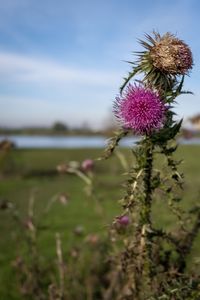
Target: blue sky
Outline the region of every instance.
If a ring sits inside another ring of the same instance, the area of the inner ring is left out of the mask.
[[[200,0],[146,0],[141,1],[127,0],[75,0],[71,1],[67,0],[0,0],[0,125],[6,126],[43,125],[48,126],[58,119],[72,126],[80,126],[84,121],[95,127],[103,126],[111,118],[112,103],[118,93],[118,88],[129,69],[129,65],[123,62],[134,58],[131,52],[142,48],[137,44],[137,38],[143,38],[144,32],[151,33],[153,29],[157,30],[162,34],[167,31],[173,32],[191,46],[194,57],[195,65],[190,77],[186,79],[185,88],[193,91],[195,95],[183,96],[179,98],[176,111],[180,117],[187,117],[200,112],[200,87],[199,83],[200,75],[200,44],[199,33],[200,21],[199,17],[200,7]]]

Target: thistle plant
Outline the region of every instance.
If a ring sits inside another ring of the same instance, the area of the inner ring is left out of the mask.
[[[115,251],[114,266],[116,276],[112,276],[115,284],[111,282],[106,299],[132,299],[136,300],[145,299],[199,299],[200,280],[198,276],[187,272],[186,263],[187,257],[191,250],[194,241],[200,227],[200,209],[198,208],[187,213],[179,204],[182,198],[181,192],[183,188],[183,174],[179,172],[178,167],[181,162],[174,159],[173,155],[177,148],[176,138],[181,126],[182,120],[178,122],[174,120],[173,106],[177,97],[182,94],[191,92],[183,91],[184,77],[188,75],[193,63],[192,53],[188,45],[170,33],[163,35],[154,32],[152,36],[146,34],[146,40],[139,41],[145,50],[136,53],[138,58],[136,62],[130,62],[132,69],[120,89],[120,93],[114,104],[114,112],[121,126],[120,133],[111,139],[105,152],[105,158],[109,157],[114,151],[120,140],[125,136],[135,134],[140,135],[141,139],[132,150],[134,157],[134,166],[130,168],[126,185],[126,192],[121,202],[123,210],[122,215],[116,218],[111,227],[111,235],[115,235],[114,241],[119,240],[117,236],[121,236],[118,226],[119,221],[125,220],[127,229],[125,235],[123,230],[122,239],[123,245],[120,252]],[[173,232],[156,225],[152,212],[154,202],[161,198],[168,204],[170,210],[177,218],[178,229]],[[158,158],[166,163],[164,170],[158,170],[156,165]],[[140,81],[136,79],[135,84],[129,81],[139,74],[143,76]],[[192,215],[195,210],[196,216]]]

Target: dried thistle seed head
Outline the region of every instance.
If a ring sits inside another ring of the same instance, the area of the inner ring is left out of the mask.
[[[161,71],[165,73],[169,73],[175,75],[184,75],[192,68],[193,62],[192,54],[189,46],[182,41],[178,39],[173,35],[169,33],[162,36],[156,35],[156,39],[153,45],[150,50],[150,57],[152,61],[153,66]]]
[[[145,34],[145,40],[138,40],[144,49],[143,51],[135,52],[138,58],[136,62],[130,62],[132,65],[132,70],[129,74],[120,88],[121,95],[128,83],[135,75],[143,73],[144,75],[143,82],[159,91],[161,95],[166,92],[170,91],[176,87],[177,81],[176,75],[186,75],[193,65],[193,60],[191,51],[189,47],[182,41],[177,38],[171,33],[167,33],[162,36],[157,32],[153,32],[153,35]]]

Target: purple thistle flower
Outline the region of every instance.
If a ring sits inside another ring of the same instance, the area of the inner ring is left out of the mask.
[[[93,170],[94,166],[94,161],[90,159],[87,159],[83,161],[81,165],[82,170],[86,172],[89,171]]]
[[[167,108],[160,98],[158,93],[153,90],[149,88],[145,88],[142,86],[131,85],[131,83],[127,88],[124,96],[117,97],[114,107],[114,111],[116,116],[121,122],[124,127],[129,129],[133,129],[135,133],[140,134],[150,134],[154,131],[161,129],[165,120],[165,113]]]
[[[125,226],[129,225],[130,221],[128,216],[126,215],[122,215],[124,216],[117,217],[117,221],[120,225]]]

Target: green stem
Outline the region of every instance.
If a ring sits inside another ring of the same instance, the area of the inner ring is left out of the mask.
[[[152,200],[152,190],[151,181],[152,177],[153,157],[153,146],[150,140],[146,144],[145,155],[144,176],[143,180],[144,184],[144,196],[143,205],[141,213],[141,222],[142,228],[141,230],[142,242],[144,249],[145,257],[145,261],[144,266],[148,275],[149,278],[152,278],[153,271],[152,256],[152,236],[151,232],[152,224],[151,220]]]
[[[143,215],[143,220],[144,224],[151,226],[151,211],[152,199],[152,195],[151,180],[152,174],[153,156],[153,146],[151,145],[147,145],[147,147],[145,155],[146,163],[145,161],[144,174],[144,191],[145,195],[144,200],[144,205],[143,210],[144,208]]]

